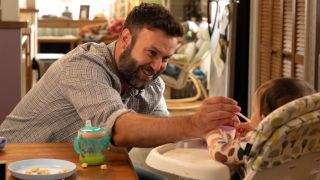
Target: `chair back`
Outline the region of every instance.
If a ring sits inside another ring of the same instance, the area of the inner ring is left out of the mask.
[[[247,174],[245,179],[308,179],[320,179],[320,92],[312,95],[306,96],[293,101],[277,109],[271,113],[264,119],[262,121],[254,131],[249,143],[252,144],[251,150],[249,155],[246,159],[246,170]]]
[[[174,64],[180,71],[178,77],[176,78],[170,76],[162,73],[161,77],[167,85],[171,87],[175,87],[177,89],[181,89],[185,87],[189,76],[195,68],[199,66],[206,57],[210,55],[210,42],[208,41],[203,41],[200,47],[194,55],[190,59],[190,55],[186,56],[186,58],[177,60],[172,59],[168,62]],[[195,48],[195,44],[193,42],[193,44]]]

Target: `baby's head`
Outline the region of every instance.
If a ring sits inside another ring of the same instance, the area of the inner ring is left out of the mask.
[[[256,91],[253,102],[253,113],[251,117],[251,121],[256,125],[265,117],[270,113],[279,107],[283,105],[301,97],[315,93],[315,91],[306,81],[298,79],[292,78],[278,78],[280,79],[275,79],[268,81],[260,86]]]

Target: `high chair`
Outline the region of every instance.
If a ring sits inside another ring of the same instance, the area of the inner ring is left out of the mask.
[[[305,180],[320,180],[320,93],[316,93],[293,101],[275,110],[262,120],[258,126],[254,131],[245,149],[250,150],[247,157],[245,155],[245,180]],[[206,144],[200,139],[192,139],[169,144],[163,145],[153,149],[148,156],[146,162],[150,166],[159,170],[192,179],[206,179],[211,180],[230,179],[232,174],[232,168],[217,161],[212,160],[209,155]]]
[[[268,115],[258,126],[254,132],[249,142],[252,146],[249,156],[246,159],[245,167],[246,171],[246,175],[244,179],[249,180],[253,179],[260,180],[268,179],[291,180],[311,179],[313,180],[320,179],[320,92],[312,95],[303,97],[293,101],[277,109]]]

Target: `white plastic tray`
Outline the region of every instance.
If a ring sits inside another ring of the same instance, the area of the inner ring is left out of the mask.
[[[166,144],[153,149],[149,154],[145,162],[151,167],[158,170],[184,177],[195,179],[201,179],[205,180],[208,179],[212,180],[215,179],[219,180],[230,179],[230,171],[228,167],[222,163],[211,159],[208,152],[207,146],[205,141],[200,139],[193,139],[189,140],[181,141],[176,143]]]

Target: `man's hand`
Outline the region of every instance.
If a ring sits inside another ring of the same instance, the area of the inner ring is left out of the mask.
[[[235,113],[240,112],[241,108],[237,106],[237,102],[229,98],[221,96],[217,96],[215,97],[211,97],[204,100],[199,110],[191,119],[191,123],[193,131],[193,135],[197,137],[202,137],[210,131],[222,125],[232,125],[236,124],[240,121],[239,120]]]

